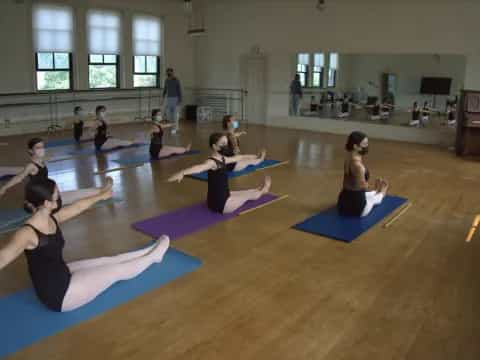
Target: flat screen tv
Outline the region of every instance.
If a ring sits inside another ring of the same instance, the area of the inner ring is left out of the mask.
[[[421,87],[420,92],[421,94],[444,95],[449,95],[451,86],[452,78],[432,77],[423,77],[421,81]]]

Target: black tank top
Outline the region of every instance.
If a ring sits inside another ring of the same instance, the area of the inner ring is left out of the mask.
[[[65,241],[62,233],[55,218],[51,216],[56,226],[56,232],[53,234],[44,234],[29,224],[24,225],[33,229],[38,238],[38,246],[33,249],[24,251],[26,258],[31,279],[36,293],[38,297],[46,306],[55,311],[61,311],[64,297],[70,283],[71,273],[63,258],[62,252],[65,244]]]
[[[349,103],[347,102],[343,102],[341,108],[342,113],[348,113],[349,111]]]
[[[448,120],[451,121],[455,120],[456,115],[454,110],[450,110],[448,114]]]
[[[236,154],[236,149],[238,149],[239,145],[239,141],[237,137],[231,134],[227,134],[227,136],[228,144],[226,148],[221,150],[220,153],[221,155],[229,157],[237,155]]]
[[[81,138],[83,134],[84,123],[83,121],[79,121],[74,123],[74,127],[73,131],[74,139],[78,142]]]
[[[418,110],[413,110],[412,113],[412,120],[419,120],[420,114],[420,110],[416,109]]]
[[[163,137],[164,133],[162,128],[158,125],[159,131],[160,132],[153,132],[151,135],[150,147],[149,150],[150,154],[153,159],[158,159],[158,155],[161,150],[163,146]]]
[[[215,211],[213,212],[223,213],[226,202],[230,196],[229,184],[226,163],[224,158],[220,161],[214,158],[208,158],[216,163],[217,169],[208,171],[208,183],[207,204],[210,210]]]
[[[35,175],[29,175],[30,182],[31,181],[42,181],[48,179],[48,169],[46,165],[42,166],[32,161],[32,165],[33,163],[36,167],[38,171],[37,172]]]
[[[101,125],[97,127],[96,132],[96,134],[94,140],[95,146],[97,150],[100,150],[101,146],[107,141],[107,125],[105,121],[101,119]]]
[[[377,105],[373,106],[372,110],[372,114],[375,116],[378,116],[380,113],[380,105]]]

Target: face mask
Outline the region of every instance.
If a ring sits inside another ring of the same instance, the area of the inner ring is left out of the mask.
[[[54,214],[61,210],[63,204],[61,196],[59,194],[59,197],[57,201],[57,206],[53,211],[52,209],[52,214]]]
[[[39,148],[41,149],[38,149],[34,151],[34,155],[41,158],[45,157],[46,151],[44,148]]]
[[[237,121],[233,121],[232,124],[232,128],[234,129],[238,129],[239,125],[239,122]]]
[[[160,114],[158,114],[156,115],[154,120],[157,122],[161,122],[162,120],[162,115]]]
[[[362,156],[367,154],[369,149],[368,146],[366,147],[361,147],[361,150],[359,152],[360,156],[361,154]]]
[[[222,153],[223,153],[227,152],[229,147],[227,146],[229,145],[223,145],[219,146],[219,151],[217,152]]]
[[[103,120],[104,118],[105,120],[105,113],[106,112],[102,111],[99,113],[99,118]]]

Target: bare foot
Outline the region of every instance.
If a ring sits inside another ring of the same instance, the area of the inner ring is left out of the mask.
[[[386,180],[382,180],[381,186],[380,188],[380,192],[384,194],[385,196],[387,192],[389,186],[387,181]]]
[[[152,251],[151,250],[150,255],[154,257],[154,261],[158,263],[162,261],[165,254],[168,249],[170,244],[170,240],[168,236],[164,235],[163,235],[156,240],[156,245]]]
[[[271,177],[269,176],[265,176],[264,181],[264,183],[261,189],[261,192],[264,194],[268,193],[271,187],[271,182],[272,184]]]
[[[267,150],[263,149],[260,154],[259,156],[259,160],[260,158],[263,162],[265,159],[266,155],[266,151]]]
[[[191,150],[192,145],[190,144],[188,144],[185,149],[187,153],[188,152]]]

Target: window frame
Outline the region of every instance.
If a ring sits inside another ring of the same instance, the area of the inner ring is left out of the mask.
[[[136,88],[144,88],[146,89],[151,88],[151,89],[160,87],[160,56],[158,55],[133,55],[132,60],[132,71],[133,77],[132,75],[133,87]],[[135,75],[155,75],[156,77],[156,82],[155,86],[135,86]],[[144,58],[145,66],[145,72],[136,72],[135,69],[135,58],[137,57],[142,57]],[[147,72],[147,57],[155,57],[156,59],[156,72],[152,73],[151,72]]]
[[[308,65],[297,63],[296,74],[298,74],[300,75],[300,79],[301,87],[304,88],[308,88],[309,86],[309,65]],[[302,75],[303,75],[305,80],[305,84],[303,86],[302,81]],[[300,70],[300,67],[304,67],[305,68],[304,70]]]
[[[37,92],[52,92],[69,91],[73,90],[73,80],[74,80],[72,67],[73,61],[73,56],[72,52],[58,51],[34,51],[35,61],[35,87]],[[48,89],[42,90],[38,88],[38,72],[68,72],[69,83],[69,87],[66,89]],[[45,69],[39,68],[39,61],[38,56],[43,53],[52,54],[52,61],[53,69]],[[55,54],[68,54],[68,59],[69,65],[68,69],[55,69]]]
[[[100,90],[119,89],[120,87],[120,56],[117,54],[88,54],[88,60],[87,58],[88,68],[88,83],[89,89],[94,90]],[[90,66],[94,66],[97,65],[104,65],[115,66],[116,72],[116,74],[115,79],[116,83],[114,87],[93,87],[91,86],[90,77]],[[104,56],[115,56],[116,62],[114,63],[105,62]],[[102,56],[102,62],[91,62],[91,56]]]
[[[337,86],[338,74],[338,69],[340,57],[338,53],[329,53],[329,58],[328,73],[327,84],[327,88],[334,88]],[[334,68],[331,67],[331,58],[332,54],[336,54],[337,56],[337,66]],[[332,74],[333,80],[333,85],[330,85],[331,74]]]

